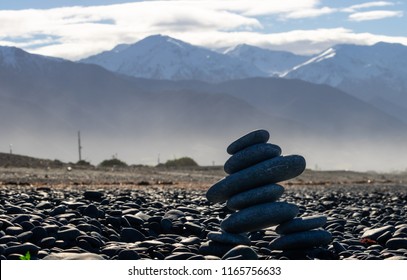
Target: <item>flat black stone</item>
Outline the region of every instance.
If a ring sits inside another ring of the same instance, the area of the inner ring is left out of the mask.
[[[328,231],[322,230],[312,230],[310,231],[298,232],[285,235],[281,236],[270,242],[270,249],[275,250],[294,250],[311,248],[319,246],[326,245],[330,243],[332,239],[332,235]]]
[[[386,246],[387,248],[396,250],[399,249],[407,249],[407,238],[391,238],[386,242]]]
[[[31,243],[27,242],[22,244],[12,246],[5,248],[4,253],[6,255],[15,254],[17,254],[15,253],[24,255],[28,252],[30,252],[31,255],[36,255],[40,249],[41,248]]]
[[[130,250],[126,249],[121,251],[120,252],[118,256],[118,260],[136,260],[140,259],[140,257],[138,253],[134,250]]]
[[[366,238],[370,239],[375,240],[384,233],[388,231],[394,232],[395,231],[395,227],[391,225],[387,225],[379,228],[375,228],[367,230],[363,233],[361,238]]]
[[[245,191],[268,184],[272,184],[293,178],[301,174],[305,169],[306,163],[304,157],[297,155],[292,155],[288,156],[281,156],[268,160],[262,162],[250,167],[228,176],[224,178],[215,184],[207,191],[206,196],[209,201],[214,203],[219,202],[224,202],[232,196]]]
[[[242,245],[238,245],[227,252],[222,258],[224,260],[255,260],[259,259],[257,254],[253,249],[248,246]]]
[[[325,216],[309,216],[307,217],[299,217],[281,224],[276,228],[276,232],[279,234],[287,234],[297,232],[305,231],[321,227],[326,223],[327,219]]]
[[[212,241],[209,241],[202,244],[199,249],[199,253],[203,255],[213,255],[219,257],[221,257],[236,245],[216,242]]]
[[[249,133],[241,137],[230,144],[227,148],[227,153],[231,154],[232,155],[241,150],[247,147],[254,145],[254,144],[265,143],[269,140],[270,136],[269,132],[265,130],[261,129],[260,130],[256,130]]]
[[[283,202],[271,202],[249,207],[232,214],[225,219],[221,224],[222,229],[227,232],[236,233],[249,232],[265,228],[279,224],[292,219],[298,214],[299,208],[294,204]]]
[[[235,173],[241,170],[261,162],[281,155],[281,149],[279,146],[267,143],[262,143],[260,144],[252,145],[236,153],[227,160],[224,166],[224,171],[229,174]]]
[[[120,238],[122,242],[128,242],[126,243],[140,241],[144,241],[146,238],[141,232],[136,229],[132,228],[123,228],[120,235]]]
[[[99,191],[85,191],[84,194],[83,193],[85,199],[93,201],[100,201],[102,199],[103,195],[103,193]]]
[[[251,243],[250,239],[247,236],[247,235],[231,233],[227,232],[209,232],[207,236],[208,239],[216,242],[223,243],[239,245],[250,245]]]
[[[277,184],[270,184],[239,193],[233,196],[228,199],[226,204],[228,208],[233,210],[237,210],[241,209],[260,204],[277,201],[281,196],[284,192],[284,188]]]

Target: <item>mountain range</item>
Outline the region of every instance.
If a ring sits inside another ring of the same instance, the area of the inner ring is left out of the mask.
[[[295,79],[268,77],[272,71],[290,73],[282,68],[292,67],[291,62],[281,68],[271,70],[266,74],[252,76],[247,73],[264,72],[260,67],[236,57],[239,48],[241,52],[250,46],[235,47],[222,54],[200,48],[197,55],[194,46],[185,44],[189,54],[180,64],[190,71],[194,69],[188,62],[188,58],[200,58],[217,54],[224,64],[217,66],[213,63],[198,64],[205,75],[212,75],[215,65],[221,71],[216,82],[200,78],[200,74],[183,79],[160,76],[155,79],[148,77],[136,77],[89,63],[87,59],[77,62],[31,54],[16,48],[0,46],[0,147],[7,150],[10,143],[16,152],[40,157],[59,158],[65,161],[75,161],[77,154],[76,138],[77,130],[81,130],[84,158],[97,163],[115,154],[120,158],[130,163],[154,164],[158,155],[163,159],[190,155],[201,164],[221,163],[228,159],[224,149],[228,143],[242,134],[260,127],[270,130],[272,136],[271,142],[281,145],[284,153],[300,153],[306,157],[309,167],[317,166],[327,169],[385,170],[404,169],[407,164],[406,159],[399,156],[407,151],[407,124],[397,117],[352,94],[326,84],[317,84]],[[120,45],[114,52],[128,51],[127,63],[139,47],[135,45]],[[161,40],[178,48],[181,42],[165,36],[154,36],[145,40]],[[180,61],[171,54],[173,50],[164,46],[164,62],[172,61],[173,65]],[[293,55],[292,60],[299,59],[300,64],[291,68],[295,71],[305,67],[311,59]],[[233,75],[225,79],[224,71],[234,65],[242,65]],[[159,46],[149,55],[161,55]],[[103,54],[107,62],[112,51]],[[167,73],[175,73],[175,66]],[[144,62],[149,62],[145,51]],[[102,57],[93,56],[94,62]]]
[[[111,50],[90,57],[79,62],[95,64],[103,67],[108,70],[127,75],[142,78],[157,79],[180,80],[201,80],[211,82],[217,82],[226,80],[257,76],[264,76],[264,73],[251,64],[233,58],[201,47],[194,46],[185,42],[166,36],[158,35],[154,35],[140,41],[132,45],[120,45]]]
[[[344,45],[337,45],[313,56],[302,56],[287,52],[270,50],[244,44],[229,49],[222,53],[195,46],[167,36],[159,35],[153,35],[130,45],[120,45],[113,49],[82,60],[80,62],[96,64],[111,71],[131,76],[152,79],[183,80],[197,80],[215,83],[236,79],[255,77],[279,77],[291,79],[298,79],[318,84],[325,84],[342,90],[354,96],[407,123],[407,71],[405,67],[407,60],[407,47],[400,44],[380,43],[370,46]]]

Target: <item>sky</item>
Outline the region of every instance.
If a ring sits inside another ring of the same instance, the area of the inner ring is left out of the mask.
[[[283,50],[301,54],[315,54],[337,44],[351,44],[370,45],[380,41],[407,44],[407,1],[395,0],[390,1],[328,0],[169,0],[162,1],[96,0],[15,0],[13,1],[0,1],[0,45],[18,47],[33,53],[76,60],[111,49],[122,43],[134,43],[150,35],[163,34],[197,45],[217,50],[223,50],[244,43],[274,50]]]

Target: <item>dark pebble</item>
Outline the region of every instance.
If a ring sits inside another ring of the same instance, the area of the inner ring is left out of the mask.
[[[101,215],[99,215],[99,210],[95,205],[91,204],[85,208],[83,214],[85,216],[87,216],[93,218],[97,218]]]
[[[236,153],[228,159],[224,165],[224,169],[227,174],[235,173],[241,170],[256,164],[265,160],[271,159],[281,155],[281,148],[276,145],[265,143],[261,143],[263,144],[258,144],[250,146]]]
[[[192,257],[198,256],[194,253],[188,252],[182,252],[180,253],[173,254],[164,258],[166,259],[164,260],[186,260]]]
[[[263,129],[259,129],[248,133],[245,135],[239,138],[230,144],[227,148],[227,153],[231,154],[232,155],[250,146],[261,143],[265,143],[269,140],[270,136],[269,132]]]
[[[6,234],[15,236],[23,232],[24,231],[22,227],[18,226],[10,226],[12,227],[7,227],[5,230],[5,232]]]
[[[273,202],[279,199],[284,192],[284,188],[277,184],[270,184],[239,193],[229,198],[226,205],[230,209],[234,210],[238,210],[259,204],[270,202]]]
[[[131,242],[144,241],[146,238],[141,232],[136,229],[132,228],[123,228],[120,234],[120,239],[122,242],[131,243]]]
[[[301,174],[304,170],[306,165],[305,160],[302,156],[296,155],[292,155],[290,156],[281,156],[268,160],[262,162],[250,167],[228,176],[216,183],[207,191],[206,196],[209,201],[213,203],[220,202],[224,202],[234,195],[254,188],[287,180],[295,177]]]
[[[136,260],[140,259],[140,255],[136,252],[138,251],[130,250],[122,250],[118,255],[118,260]]]
[[[246,234],[237,234],[226,232],[209,232],[207,236],[208,239],[216,242],[223,243],[239,245],[250,245],[251,243],[250,239],[248,238]]]
[[[283,250],[298,249],[302,249],[325,245],[331,243],[332,235],[328,232],[324,230],[310,230],[312,231],[298,232],[289,234],[281,236],[270,242],[270,248],[274,250]]]
[[[309,216],[307,217],[299,217],[283,223],[277,226],[276,231],[279,234],[287,234],[297,232],[305,231],[321,227],[326,223],[327,219],[325,216]]]
[[[81,235],[81,233],[78,229],[74,228],[67,228],[69,229],[59,230],[57,233],[57,235],[58,239],[67,240],[67,241],[71,240],[75,240],[77,237]]]
[[[395,231],[395,227],[391,225],[386,225],[388,226],[385,226],[378,228],[369,229],[364,232],[361,237],[362,239],[365,238],[373,240],[377,240],[377,238],[383,234],[388,231],[393,232]]]
[[[103,193],[99,191],[85,191],[84,194],[83,193],[85,199],[92,201],[101,201],[103,196]]]
[[[386,243],[386,247],[390,249],[396,250],[397,249],[407,249],[407,238],[390,238]]]
[[[250,232],[268,227],[279,224],[292,219],[297,215],[299,210],[296,205],[284,202],[274,202],[270,203],[266,203],[258,205],[243,209],[237,212],[230,215],[221,223],[221,227],[224,231],[234,233]]]
[[[56,239],[57,238],[51,237],[45,237],[47,238],[43,238],[39,243],[39,246],[42,248],[51,248],[55,245]]]
[[[6,256],[12,254],[19,254],[24,255],[28,252],[30,252],[31,255],[36,255],[40,249],[41,248],[31,243],[27,243],[29,242],[25,243],[8,247],[5,249],[4,253]]]
[[[227,252],[222,258],[224,260],[234,259],[235,260],[255,260],[259,259],[257,254],[253,249],[248,246],[242,245],[238,245]]]

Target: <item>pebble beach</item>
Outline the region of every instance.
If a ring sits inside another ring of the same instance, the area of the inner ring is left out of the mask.
[[[205,198],[206,191],[225,175],[221,167],[186,169],[166,169],[141,167],[127,170],[67,169],[1,168],[0,187],[0,259],[5,260],[19,259],[29,252],[31,260],[50,259],[91,259],[124,260],[150,259],[163,260],[246,259],[269,260],[273,259],[374,260],[407,260],[407,183],[404,175],[391,175],[345,172],[314,172],[308,170],[301,176],[283,183],[285,190],[279,200],[298,205],[300,217],[323,215],[328,219],[322,228],[333,236],[328,245],[309,249],[275,250],[271,244],[279,236],[275,226],[247,233],[250,242],[232,249],[219,247],[207,252],[208,233],[221,231],[220,225],[224,219],[234,212],[223,203],[211,203]]]

